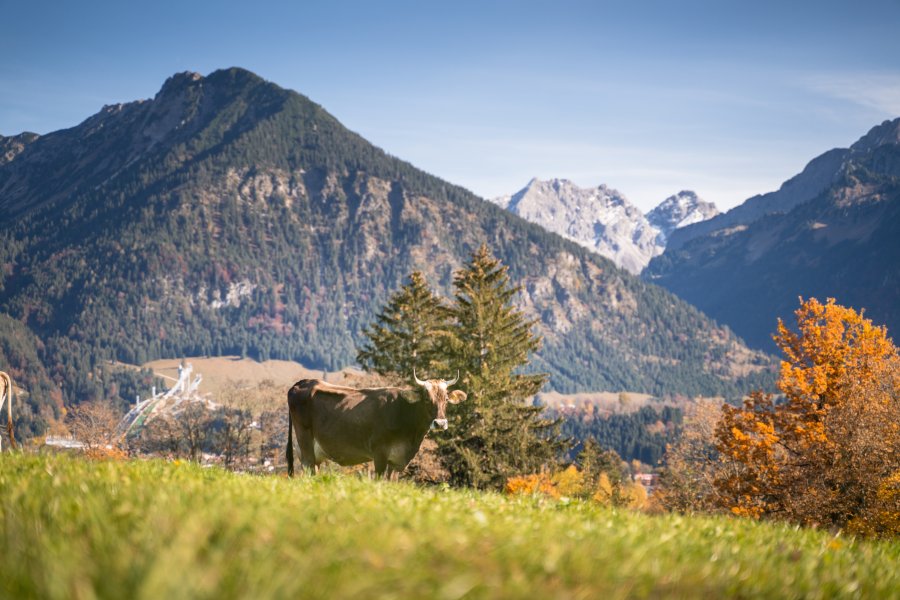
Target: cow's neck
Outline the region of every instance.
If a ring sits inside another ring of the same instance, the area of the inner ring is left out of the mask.
[[[418,433],[422,433],[427,432],[430,428],[432,423],[437,416],[437,408],[425,390],[419,390],[420,398],[417,402],[408,405],[410,415],[414,421]]]

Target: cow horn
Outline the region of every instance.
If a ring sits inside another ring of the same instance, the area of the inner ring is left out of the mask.
[[[458,369],[456,378],[455,378],[451,381],[447,381],[446,385],[449,387],[450,386],[454,385],[459,379],[459,371]]]
[[[415,368],[413,368],[413,373],[415,382],[419,385],[424,387],[426,385],[426,381],[420,380],[416,375]]]

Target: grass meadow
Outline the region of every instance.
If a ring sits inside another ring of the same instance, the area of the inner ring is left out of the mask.
[[[186,463],[155,461],[95,461],[60,455],[33,456],[6,453],[0,456],[0,594],[5,598],[168,598],[546,598],[735,597],[758,598],[896,597],[900,592],[900,543],[856,540],[825,532],[728,518],[645,515],[591,504],[368,480],[353,476],[331,474],[290,480],[281,476],[243,475]]]

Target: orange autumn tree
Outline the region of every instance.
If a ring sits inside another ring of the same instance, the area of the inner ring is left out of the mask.
[[[780,319],[774,339],[784,356],[777,386],[784,396],[781,400],[757,391],[739,407],[724,407],[722,419],[716,429],[716,445],[724,464],[716,483],[720,503],[737,515],[783,518],[806,525],[846,527],[870,534],[890,533],[889,516],[897,511],[885,505],[885,485],[900,473],[900,358],[886,331],[852,309],[840,306],[831,298],[823,305],[815,299],[802,300],[796,314],[797,332],[789,330]]]

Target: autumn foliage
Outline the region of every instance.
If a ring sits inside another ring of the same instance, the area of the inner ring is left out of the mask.
[[[553,474],[541,473],[510,477],[506,482],[504,490],[507,495],[522,495],[546,497],[557,500],[563,498],[579,498],[592,501],[605,506],[625,507],[637,510],[644,508],[648,498],[646,489],[638,483],[610,478],[606,472],[600,472],[593,485],[587,473],[573,465]]]
[[[508,495],[542,495],[557,499],[561,496],[548,475],[543,473],[518,476],[508,477],[504,490]]]
[[[774,339],[784,355],[778,385],[783,399],[758,392],[751,395],[740,408],[725,406],[715,436],[721,463],[716,482],[717,496],[723,507],[740,516],[782,518],[805,525],[839,527],[869,534],[900,533],[898,509],[900,474],[900,358],[884,327],[878,327],[852,309],[838,305],[830,298],[825,305],[810,298],[796,311],[797,331],[792,331],[780,321]]]

